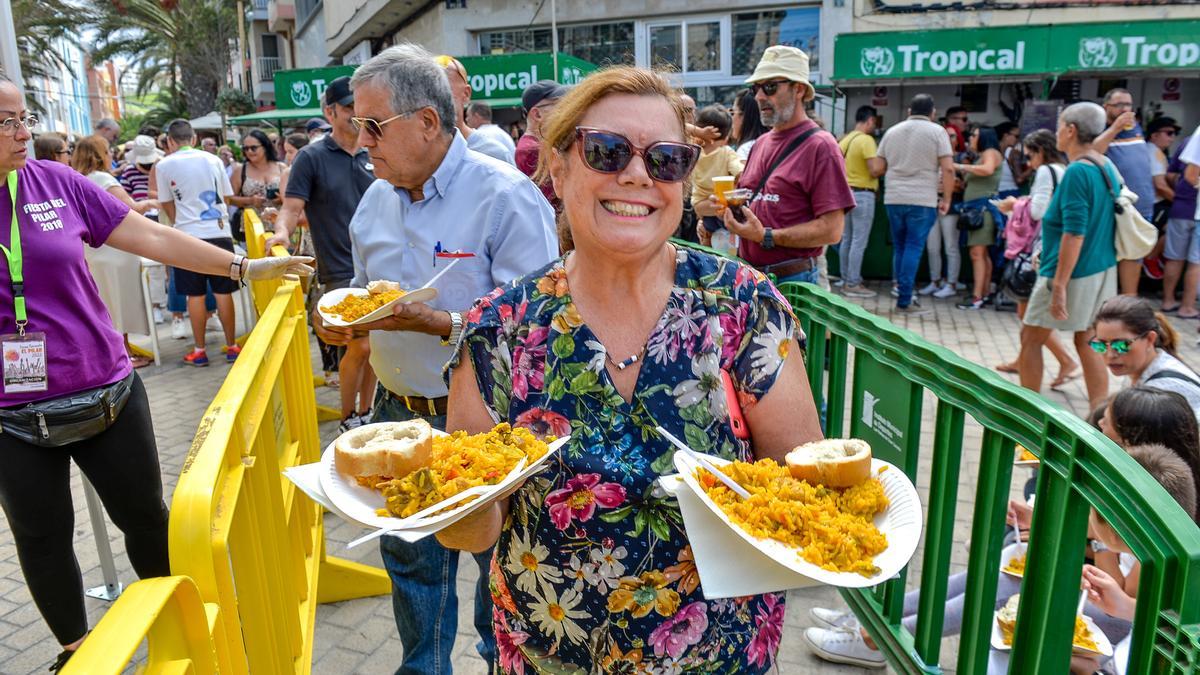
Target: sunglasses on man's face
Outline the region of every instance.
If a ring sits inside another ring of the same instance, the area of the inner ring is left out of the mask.
[[[1143,334],[1131,339],[1120,339],[1108,340],[1092,339],[1087,343],[1095,353],[1103,355],[1110,349],[1115,353],[1119,355],[1123,355],[1128,353],[1133,343],[1147,334]]]
[[[680,182],[686,178],[694,166],[700,154],[699,146],[682,142],[658,141],[644,148],[637,147],[625,137],[617,133],[584,127],[577,127],[576,131],[582,160],[590,169],[602,173],[614,174],[626,169],[635,154],[641,156],[648,174],[653,180],[669,183]]]
[[[753,95],[757,95],[760,90],[767,96],[771,96],[775,95],[781,85],[788,84],[790,80],[771,80],[773,81],[760,82],[751,84],[750,88]]]
[[[387,119],[380,121],[366,117],[351,117],[350,120],[352,125],[357,132],[365,131],[375,139],[377,140],[382,138],[384,126],[395,120],[409,116],[421,109],[419,108],[397,114]]]

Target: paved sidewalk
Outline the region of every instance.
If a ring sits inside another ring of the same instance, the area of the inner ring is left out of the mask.
[[[178,363],[192,341],[169,339],[169,326],[160,326],[165,365],[139,370],[149,393],[168,500],[198,421],[228,372],[228,366],[215,358],[208,368],[189,368]],[[392,673],[398,665],[401,651],[392,618],[389,598],[383,597],[325,605],[318,609],[313,673]],[[876,287],[882,294],[861,304],[987,368],[1015,357],[1018,349],[1016,315],[988,310],[971,312],[954,309],[953,300],[926,300],[935,311],[926,317],[891,317],[892,300],[884,287]],[[31,601],[19,569],[7,521],[0,518],[0,674],[42,673],[59,650]],[[806,610],[812,606],[838,606],[837,592],[825,587],[790,593],[779,662],[780,673],[875,672],[834,666],[814,659],[803,644],[802,628],[812,625]],[[963,544],[953,553],[952,572],[965,569],[974,480],[978,467],[979,426],[969,422],[964,443],[965,451],[955,538]],[[486,674],[486,666],[474,653],[470,618],[472,590],[476,576],[475,565],[464,556],[458,581],[460,629],[454,651],[455,673]],[[77,473],[71,478],[76,512],[76,549],[86,588],[103,583]],[[344,543],[361,534],[360,530],[328,515],[326,521],[328,548],[331,554],[379,565],[378,548],[371,544],[347,552]],[[1082,385],[1078,380],[1047,396],[1075,413],[1085,414],[1087,406]],[[1182,333],[1182,357],[1191,364],[1200,364],[1200,352],[1195,345],[1194,322],[1176,321]],[[118,530],[108,526],[121,580],[127,584],[134,580]],[[945,640],[942,660],[952,672],[957,654],[957,639]],[[88,598],[90,619],[94,626],[110,604]],[[336,391],[324,388],[318,395],[325,404],[336,404]],[[908,576],[910,587],[919,577],[921,562],[919,553]],[[932,429],[933,399],[927,394],[925,428]],[[327,442],[335,435],[336,423],[325,423],[320,431]],[[917,483],[924,499],[928,489],[927,466]],[[1027,475],[1018,469],[1016,481],[1022,483]],[[209,332],[210,341],[219,344],[218,334]],[[1124,385],[1113,380],[1111,390]]]

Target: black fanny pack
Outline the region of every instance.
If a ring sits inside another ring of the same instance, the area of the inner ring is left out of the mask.
[[[27,404],[18,408],[0,409],[0,431],[28,443],[43,447],[58,447],[91,438],[108,429],[122,412],[131,394],[135,375],[132,371],[125,379],[106,386],[54,399]]]

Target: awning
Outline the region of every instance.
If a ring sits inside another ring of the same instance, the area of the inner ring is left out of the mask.
[[[479,102],[486,103],[493,109],[499,109],[517,107],[521,107],[522,103],[520,96],[515,98],[476,99],[472,99],[472,103]]]
[[[190,120],[189,122],[193,129],[200,130],[212,130],[214,131],[222,129],[222,122],[220,113],[216,112],[211,112],[206,115]]]
[[[239,125],[263,122],[279,122],[285,120],[309,119],[316,117],[322,117],[323,113],[320,107],[310,108],[278,109],[266,110],[230,118],[226,122],[232,125]]]

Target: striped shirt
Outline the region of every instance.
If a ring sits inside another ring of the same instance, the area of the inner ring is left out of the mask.
[[[119,177],[120,184],[134,201],[136,201],[148,199],[149,174],[145,173],[138,169],[136,165],[131,164],[123,170]]]

